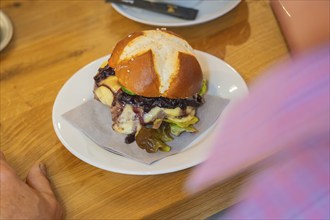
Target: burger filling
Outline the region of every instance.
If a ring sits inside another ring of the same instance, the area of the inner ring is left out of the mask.
[[[98,74],[94,77],[95,83],[94,93],[96,98],[104,104],[109,106],[112,114],[113,128],[116,131],[127,135],[125,142],[128,143],[136,142],[140,148],[144,149],[148,152],[155,152],[159,150],[168,151],[172,148],[165,143],[174,139],[171,135],[178,136],[183,132],[197,132],[193,125],[200,120],[195,116],[197,108],[203,104],[204,100],[202,96],[206,91],[206,85],[205,81],[200,92],[192,97],[184,99],[173,99],[162,97],[145,97],[137,95],[120,85],[115,74],[115,70],[106,64],[98,70]]]

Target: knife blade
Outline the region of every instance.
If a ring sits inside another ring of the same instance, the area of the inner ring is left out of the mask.
[[[108,3],[112,3],[121,4],[129,6],[136,7],[168,15],[177,17],[188,20],[194,20],[198,14],[198,10],[197,10],[193,8],[189,8],[170,3],[160,2],[153,2],[142,0],[104,0]]]

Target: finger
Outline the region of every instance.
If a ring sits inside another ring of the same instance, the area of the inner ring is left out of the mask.
[[[37,163],[33,165],[29,172],[27,176],[26,181],[29,186],[42,193],[50,194],[52,195],[54,194],[51,187],[50,182],[47,177],[46,167],[41,163]]]

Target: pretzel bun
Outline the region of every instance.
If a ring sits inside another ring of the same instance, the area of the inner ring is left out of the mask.
[[[120,84],[129,90],[140,96],[151,97],[184,98],[190,97],[199,92],[202,84],[203,76],[201,68],[194,54],[192,47],[184,39],[170,31],[162,30],[150,30],[132,33],[117,43],[108,62],[109,66],[115,69],[116,75]]]

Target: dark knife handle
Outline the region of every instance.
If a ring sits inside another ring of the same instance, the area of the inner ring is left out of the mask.
[[[115,3],[135,7],[141,8],[160,13],[177,17],[188,20],[193,20],[197,17],[198,10],[177,5],[169,3],[157,2],[152,2],[141,0],[104,0],[107,2]]]

